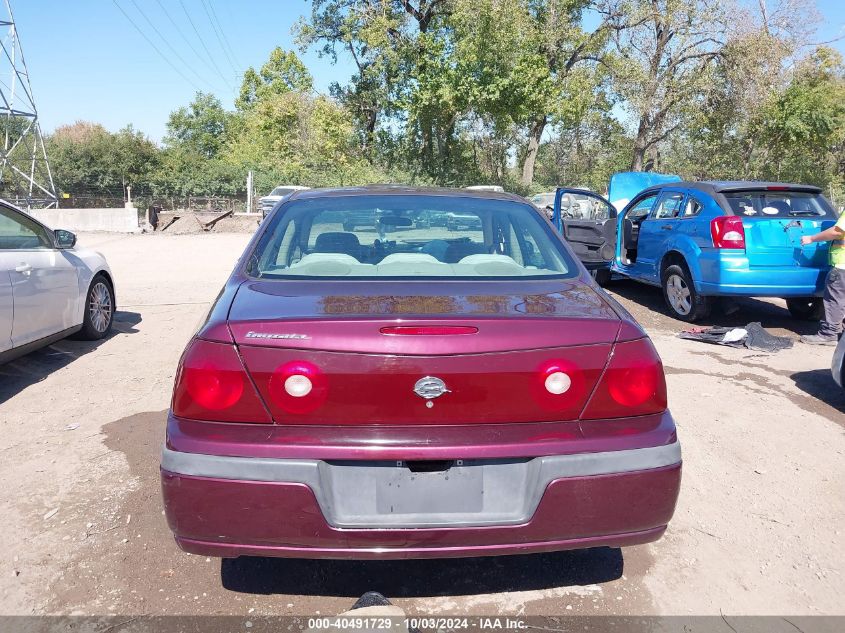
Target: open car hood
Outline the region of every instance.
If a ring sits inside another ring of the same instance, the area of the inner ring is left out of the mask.
[[[678,182],[682,180],[679,176],[670,174],[663,174],[651,172],[619,172],[611,176],[608,191],[608,199],[619,211],[641,191],[653,185],[674,182]]]

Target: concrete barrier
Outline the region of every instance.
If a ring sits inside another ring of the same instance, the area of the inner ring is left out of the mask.
[[[134,208],[115,208],[61,209],[43,209],[29,211],[31,215],[51,228],[56,229],[64,229],[75,232],[116,232],[125,233],[138,232],[140,228],[138,217],[138,210]]]

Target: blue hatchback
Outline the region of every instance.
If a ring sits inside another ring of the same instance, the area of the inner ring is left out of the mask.
[[[649,284],[662,287],[666,303],[673,316],[690,322],[707,317],[716,297],[759,296],[785,298],[790,312],[798,318],[817,318],[821,311],[821,297],[828,268],[828,243],[801,245],[801,236],[814,234],[831,226],[836,220],[836,213],[817,186],[756,182],[664,182],[646,188],[633,196],[618,214],[611,203],[594,193],[581,190],[558,189],[557,199],[588,194],[613,211],[603,220],[596,222],[586,250],[580,242],[587,231],[567,232],[569,222],[560,204],[556,204],[555,221],[578,252],[589,251],[585,263],[597,272],[597,280],[608,278],[610,271]]]

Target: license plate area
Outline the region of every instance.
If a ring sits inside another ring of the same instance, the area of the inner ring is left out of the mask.
[[[427,463],[425,468],[418,468],[416,464],[407,464],[399,462],[396,468],[387,469],[382,477],[378,480],[376,490],[376,506],[378,514],[412,514],[421,513],[434,514],[468,512],[480,512],[483,508],[484,482],[484,468],[454,465],[444,470],[429,469]]]
[[[447,468],[403,462],[322,462],[320,468],[321,507],[327,521],[337,528],[365,528],[374,529],[471,526],[517,524],[526,521],[536,503],[534,482],[539,475],[536,460],[517,459],[513,460],[456,460]]]

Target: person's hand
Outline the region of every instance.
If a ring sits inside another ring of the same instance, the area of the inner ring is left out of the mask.
[[[806,235],[801,237],[801,242],[802,246],[806,246],[811,244],[813,241],[811,236],[806,236]]]

